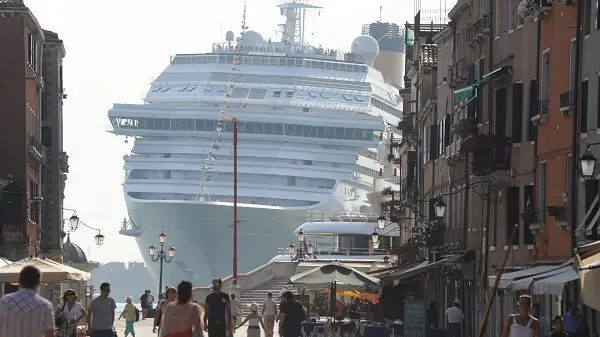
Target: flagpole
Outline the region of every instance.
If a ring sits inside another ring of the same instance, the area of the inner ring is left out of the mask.
[[[237,214],[237,155],[238,133],[238,124],[237,118],[233,118],[233,184],[233,287],[237,286],[237,237],[238,232],[237,227],[238,223]]]

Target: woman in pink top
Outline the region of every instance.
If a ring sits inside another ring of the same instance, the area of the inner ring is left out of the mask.
[[[169,303],[163,308],[161,322],[160,337],[192,337],[195,330],[203,331],[203,319],[204,311],[200,306],[192,301],[192,284],[188,281],[182,281],[177,288],[178,297],[177,301]]]

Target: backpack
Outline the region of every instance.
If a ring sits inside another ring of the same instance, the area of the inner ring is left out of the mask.
[[[135,321],[138,322],[140,317],[140,313],[139,309],[135,308]]]

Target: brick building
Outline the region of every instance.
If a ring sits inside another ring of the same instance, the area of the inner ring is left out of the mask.
[[[19,0],[5,0],[0,2],[0,44],[3,50],[0,57],[0,117],[3,121],[0,125],[0,176],[11,176],[12,183],[3,190],[2,197],[1,230],[3,254],[11,260],[37,254],[41,233],[40,222],[40,201],[41,166],[46,162],[46,149],[41,142],[41,99],[44,83],[42,75],[42,54],[44,39],[44,33],[32,12]]]

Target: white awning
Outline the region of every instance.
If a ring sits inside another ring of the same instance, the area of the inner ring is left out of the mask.
[[[549,271],[541,274],[533,275],[533,276],[513,281],[512,286],[512,290],[517,291],[528,290],[531,285],[537,280],[543,279],[549,277],[566,272],[573,269],[571,266],[566,266],[561,268]]]
[[[553,265],[551,266],[537,266],[530,268],[509,273],[502,274],[499,284],[498,289],[506,289],[512,287],[514,281],[519,280],[540,274],[552,271],[563,267],[559,265]],[[496,281],[496,275],[491,275],[493,276],[489,276],[488,281],[489,287],[493,287]]]
[[[533,287],[533,294],[558,295],[562,295],[566,283],[579,279],[578,273],[571,267],[568,271],[543,279],[534,282]]]

